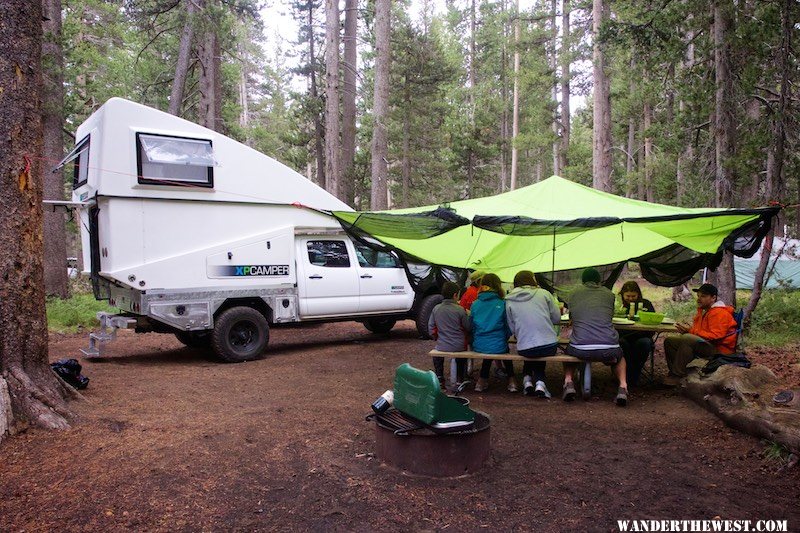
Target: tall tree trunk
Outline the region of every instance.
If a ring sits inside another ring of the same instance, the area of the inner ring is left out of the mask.
[[[324,127],[319,114],[315,108],[313,121],[315,135],[314,142],[314,148],[316,164],[316,184],[322,186],[326,183],[325,176],[325,165],[323,153],[323,149]],[[317,78],[317,65],[315,52],[314,31],[314,21],[313,17],[314,7],[314,2],[308,2],[308,14],[307,21],[309,37],[309,51],[311,95],[312,99],[315,103],[319,101]]]
[[[402,153],[402,202],[401,207],[405,208],[409,206],[409,199],[408,194],[410,186],[411,161],[410,154],[410,139],[411,133],[410,122],[410,113],[405,113],[403,117],[403,130]],[[408,80],[406,80],[406,85],[404,89],[404,109],[410,109],[410,89],[408,85]]]
[[[339,61],[339,17],[338,0],[326,0],[326,49],[325,54],[326,76],[325,153],[326,167],[325,189],[335,196],[340,197],[341,193],[339,186],[340,172],[340,148]]]
[[[601,26],[608,15],[608,8],[604,0],[593,0],[593,127],[593,187],[606,192],[612,192],[613,186],[611,179],[612,164],[611,141],[611,116],[610,83],[605,71],[605,55],[599,39],[600,30]]]
[[[356,89],[357,67],[357,38],[358,0],[345,0],[344,42],[343,88],[342,101],[343,120],[342,129],[342,150],[341,173],[340,177],[342,194],[341,199],[349,205],[353,205],[354,195],[354,173],[356,129]]]
[[[714,40],[715,88],[714,136],[715,140],[715,183],[717,207],[731,207],[733,199],[733,186],[734,180],[732,162],[735,126],[734,117],[733,80],[731,71],[730,38],[732,27],[732,14],[733,6],[731,0],[715,0],[713,8],[714,18],[713,36]],[[716,276],[721,299],[732,305],[736,306],[735,276],[732,253],[726,252]]]
[[[500,72],[501,94],[502,107],[500,131],[501,138],[500,149],[500,183],[499,192],[505,192],[508,186],[508,148],[509,132],[508,93],[507,68],[507,47],[506,45],[509,32],[505,23],[506,5],[506,0],[501,0],[501,10],[503,17],[503,34],[501,52],[501,67]]]
[[[216,30],[216,24],[212,8],[206,9],[205,31],[200,45],[199,54],[201,66],[200,87],[199,121],[201,125],[215,131],[221,131],[221,83],[219,39]],[[213,5],[214,1],[208,0],[207,5]]]
[[[563,0],[562,13],[562,42],[560,59],[561,65],[561,133],[560,166],[563,171],[568,165],[568,151],[570,143],[571,127],[570,93],[571,63],[570,10],[570,4],[569,0]]]
[[[558,110],[559,79],[557,71],[558,67],[558,59],[557,55],[558,45],[558,28],[556,23],[558,7],[558,0],[551,0],[551,37],[552,49],[550,61],[550,67],[553,74],[552,81],[551,96],[554,107],[552,121],[552,129],[554,136],[552,147],[553,169],[552,175],[560,175],[561,171],[560,167],[561,159],[560,151],[561,147],[561,143],[559,135],[560,131],[559,121],[560,117]]]
[[[626,154],[626,170],[627,178],[626,197],[634,197],[634,186],[633,173],[635,169],[634,150],[635,152],[635,140],[636,122],[635,118],[631,116],[628,123],[627,147]]]
[[[179,117],[181,110],[184,96],[185,82],[188,75],[192,49],[192,44],[194,36],[194,21],[195,5],[193,0],[185,0],[182,2],[185,7],[186,13],[186,18],[180,40],[178,58],[176,64],[175,70],[169,103],[168,112]]]
[[[387,126],[388,114],[390,63],[390,34],[391,0],[375,0],[375,34],[376,52],[374,86],[374,107],[373,111],[374,121],[372,145],[372,172],[371,205],[372,210],[386,209],[388,202],[387,194],[388,168],[388,130]]]
[[[468,101],[470,128],[470,142],[468,150],[467,167],[467,178],[466,197],[471,199],[475,168],[475,156],[473,144],[477,137],[475,118],[475,111],[476,101],[475,97],[476,89],[476,69],[477,65],[476,58],[476,0],[471,0],[470,6],[470,36],[469,75],[469,86]]]
[[[781,9],[781,23],[782,37],[778,60],[780,76],[780,94],[777,109],[772,118],[771,129],[771,140],[768,152],[765,183],[766,187],[765,196],[769,201],[773,198],[781,199],[784,187],[783,178],[783,168],[785,157],[786,132],[785,121],[788,108],[790,67],[789,60],[789,55],[792,45],[791,41],[793,24],[792,10],[795,4],[794,0],[784,0]],[[766,237],[761,253],[761,257],[755,274],[753,291],[744,311],[744,324],[749,326],[751,316],[759,301],[762,293],[764,277],[770,257],[775,230],[773,225]],[[772,220],[775,225],[778,220]]]
[[[42,56],[43,68],[43,111],[42,115],[44,142],[42,156],[44,163],[41,169],[43,173],[41,180],[44,184],[44,197],[49,200],[64,200],[64,184],[62,171],[54,173],[49,170],[63,157],[64,97],[63,84],[63,56],[61,46],[61,0],[43,0],[44,11]],[[64,212],[60,209],[47,209],[44,213],[44,263],[45,289],[47,295],[66,299],[69,295],[66,265],[67,261],[65,219]]]
[[[512,128],[512,151],[511,166],[510,189],[514,191],[517,187],[518,161],[518,155],[517,140],[519,133],[519,85],[520,63],[519,44],[520,36],[519,19],[520,15],[519,6],[519,0],[516,0],[515,8],[514,33],[514,74],[513,97]]]
[[[6,0],[0,3],[0,81],[0,113],[4,119],[0,123],[0,210],[3,214],[0,218],[0,270],[3,274],[0,286],[0,438],[23,429],[27,424],[48,428],[66,428],[71,415],[65,401],[67,390],[57,379],[48,364],[48,356],[43,264],[43,184],[41,180],[42,126],[41,92],[42,20],[42,2],[25,0]]]
[[[654,202],[653,177],[653,141],[650,132],[653,117],[652,106],[647,98],[644,103],[643,131],[644,137],[644,187],[645,199],[649,202]]]

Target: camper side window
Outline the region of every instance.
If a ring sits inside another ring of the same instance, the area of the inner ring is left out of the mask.
[[[137,146],[138,182],[144,184],[171,185],[181,185],[188,184],[201,187],[213,188],[213,174],[214,160],[211,140],[183,138],[153,134],[136,133]]]
[[[309,261],[312,265],[324,267],[334,267],[345,268],[350,267],[350,261],[345,242],[336,240],[322,240],[318,241],[308,241],[307,246]]]

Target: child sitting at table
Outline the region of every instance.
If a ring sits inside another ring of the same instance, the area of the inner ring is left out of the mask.
[[[467,313],[459,303],[457,297],[460,289],[458,284],[449,281],[444,283],[441,292],[444,299],[441,303],[434,307],[428,322],[428,332],[436,341],[435,349],[444,352],[456,352],[468,350],[468,336],[471,326]],[[441,385],[444,385],[444,357],[433,357],[434,369]],[[456,386],[459,387],[464,380],[466,359],[460,358],[456,360]]]
[[[623,351],[626,362],[627,384],[632,387],[638,386],[639,377],[654,346],[654,333],[650,331],[628,331],[620,333],[619,344]],[[627,281],[622,286],[619,293],[626,316],[633,316],[639,311],[656,312],[652,302],[643,298],[639,285],[634,281]]]
[[[470,318],[473,334],[473,349],[477,352],[488,354],[503,354],[508,353],[508,339],[511,333],[506,316],[506,309],[501,281],[497,274],[485,274],[481,281],[481,286],[477,300],[472,304]],[[484,359],[480,371],[480,378],[475,387],[475,392],[481,392],[487,390],[492,359]],[[513,363],[508,360],[503,360],[508,380],[507,388],[509,392],[517,392],[518,388],[514,373]]]

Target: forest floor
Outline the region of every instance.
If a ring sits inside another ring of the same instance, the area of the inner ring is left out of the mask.
[[[122,332],[101,360],[81,361],[91,382],[83,394],[88,401],[74,404],[81,421],[65,432],[26,431],[0,444],[0,531],[110,531],[126,529],[157,531],[232,530],[462,530],[613,531],[623,519],[788,519],[789,531],[800,529],[800,468],[780,469],[765,443],[725,427],[719,420],[677,392],[646,387],[634,394],[628,408],[617,408],[612,401],[614,386],[607,368],[595,372],[596,396],[589,402],[544,401],[509,393],[499,381],[486,393],[466,392],[473,406],[492,417],[492,455],[486,466],[475,475],[450,479],[432,479],[401,474],[374,458],[374,427],[364,420],[371,402],[392,384],[394,370],[402,361],[427,370],[432,342],[419,340],[412,322],[401,322],[389,336],[373,335],[354,322],[272,330],[270,349],[262,360],[225,366],[165,335]],[[774,367],[790,387],[800,384],[797,349],[754,354],[752,359]],[[54,335],[50,345],[51,360],[77,356],[86,335]],[[561,368],[551,364],[547,370],[550,390],[560,397]]]

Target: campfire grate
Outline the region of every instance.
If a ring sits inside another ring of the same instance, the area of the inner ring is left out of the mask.
[[[410,435],[412,433],[421,434],[425,433],[432,434],[455,434],[464,435],[477,432],[474,423],[468,426],[464,426],[451,428],[438,428],[424,423],[394,408],[392,408],[381,414],[370,414],[365,418],[369,421],[374,420],[380,425],[392,431],[398,436]]]

